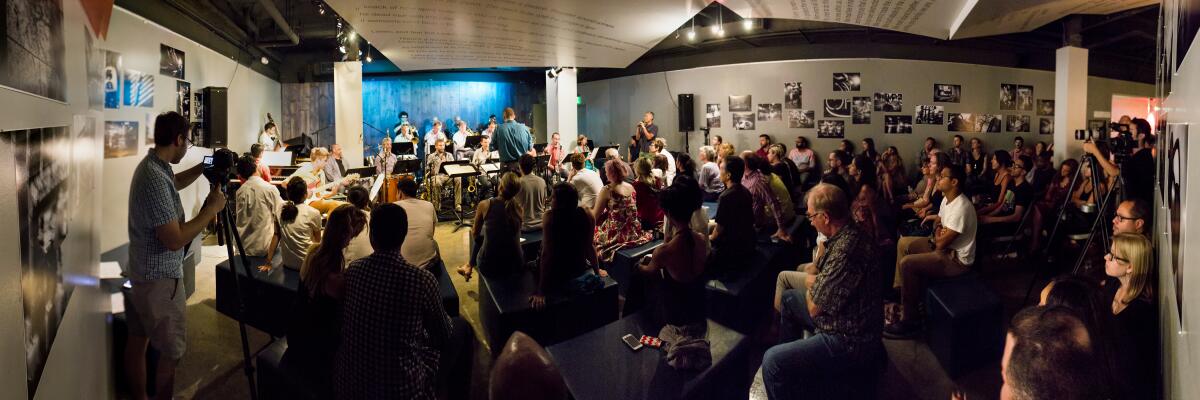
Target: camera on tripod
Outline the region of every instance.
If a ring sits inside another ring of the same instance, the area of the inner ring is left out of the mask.
[[[209,182],[223,187],[229,182],[233,167],[238,156],[232,151],[224,148],[219,148],[214,151],[213,155],[204,157],[203,164],[204,162],[203,174]]]

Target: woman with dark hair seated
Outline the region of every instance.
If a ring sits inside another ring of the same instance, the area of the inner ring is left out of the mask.
[[[519,241],[523,211],[517,197],[520,191],[520,180],[517,174],[509,171],[501,176],[497,196],[482,202],[476,208],[472,232],[474,239],[468,264],[459,267],[457,272],[469,281],[475,268],[479,268],[481,273],[489,278],[500,278],[513,275],[524,265],[522,250]]]
[[[1041,199],[1037,200],[1034,204],[1030,221],[1033,234],[1030,241],[1030,255],[1039,250],[1043,221],[1049,221],[1053,222],[1062,208],[1065,199],[1072,194],[1068,192],[1079,163],[1073,159],[1066,159],[1060,165],[1058,178],[1049,183]]]
[[[848,171],[853,179],[849,193],[852,199],[851,209],[853,218],[860,228],[870,237],[874,239],[874,243],[882,248],[895,244],[895,217],[884,202],[877,189],[878,182],[874,163],[865,153],[854,157]]]
[[[370,255],[374,251],[369,240],[369,220],[370,204],[369,193],[367,189],[360,185],[355,185],[346,190],[347,201],[357,209],[358,209],[366,220],[363,230],[351,240],[349,245],[345,251],[345,255],[347,263]]]
[[[591,241],[595,225],[591,214],[578,205],[579,194],[571,184],[559,183],[552,187],[552,197],[550,207],[543,216],[542,227],[544,234],[541,247],[538,287],[530,299],[531,306],[536,310],[545,307],[545,294],[570,293],[587,289],[594,277],[607,275],[599,266],[596,250]]]

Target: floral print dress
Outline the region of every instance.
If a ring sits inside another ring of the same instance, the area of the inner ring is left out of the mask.
[[[636,190],[628,196],[621,195],[614,190],[610,190],[609,204],[607,206],[607,216],[597,228],[594,240],[598,255],[601,262],[611,262],[617,251],[626,248],[639,246],[652,240],[652,233],[643,230],[637,215],[637,207],[635,202]]]

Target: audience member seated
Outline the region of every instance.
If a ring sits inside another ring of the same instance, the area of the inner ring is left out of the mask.
[[[344,274],[345,292],[342,312],[341,339],[334,366],[335,390],[338,399],[381,398],[408,399],[435,399],[434,384],[441,354],[445,349],[452,327],[451,320],[443,308],[436,279],[431,273],[407,262],[400,253],[407,231],[407,215],[402,207],[392,204],[383,204],[373,211],[371,217],[371,241],[376,253],[352,263]]]
[[[980,216],[979,223],[989,237],[1008,235],[1014,233],[1032,204],[1034,195],[1032,186],[1025,179],[1025,174],[1032,164],[1030,157],[1026,156],[1021,156],[1008,168],[1012,181],[1010,193],[1006,194],[998,204],[990,213]]]
[[[245,181],[237,190],[235,196],[236,201],[235,222],[244,250],[248,256],[263,257],[273,252],[275,245],[276,229],[278,225],[277,216],[283,204],[276,186],[263,179],[257,168],[256,159],[247,155],[238,159],[236,166],[237,175]]]
[[[885,332],[889,337],[897,339],[909,339],[920,331],[920,318],[917,314],[917,305],[924,293],[924,286],[931,279],[951,277],[967,273],[975,260],[977,221],[974,207],[962,192],[966,181],[965,172],[959,167],[949,166],[941,169],[936,188],[944,194],[938,214],[926,217],[921,223],[934,223],[933,237],[901,237],[897,246],[897,262],[894,285],[900,292],[902,309],[900,319],[887,327]]]
[[[1128,379],[1127,398],[1158,398],[1160,383],[1159,372],[1159,315],[1154,294],[1154,250],[1152,244],[1145,236],[1134,233],[1120,233],[1114,236],[1110,252],[1106,255],[1105,272],[1109,278],[1104,285],[1105,298],[1110,300],[1112,313],[1115,317],[1115,343],[1120,343],[1116,357],[1121,366],[1121,375]]]
[[[322,217],[318,210],[304,203],[308,195],[308,188],[304,180],[298,177],[293,177],[287,181],[286,190],[288,201],[283,205],[280,215],[280,228],[277,234],[283,267],[299,271],[311,244],[321,241]],[[269,270],[272,263],[272,251],[268,251],[266,265],[259,268],[262,270]]]
[[[1060,212],[1066,198],[1076,171],[1078,167],[1078,162],[1072,159],[1067,159],[1061,163],[1055,181],[1047,184],[1043,195],[1033,205],[1031,211],[1030,222],[1033,234],[1031,238],[1029,249],[1032,254],[1040,249],[1041,234],[1044,222],[1053,223]]]
[[[797,136],[795,143],[795,148],[788,151],[787,158],[793,162],[799,172],[798,181],[799,184],[809,184],[813,171],[818,171],[816,155],[814,151],[809,147],[808,140],[802,136]]]
[[[678,153],[675,157],[675,162],[677,169],[676,178],[683,177],[691,180],[695,183],[697,175],[697,166],[694,160],[686,153]],[[673,179],[672,184],[675,183]]]
[[[730,156],[737,156],[736,150],[732,143],[721,143],[717,149],[717,161],[719,166],[723,167],[723,162]]]
[[[966,168],[965,167],[969,160],[968,151],[962,148],[964,139],[962,135],[957,134],[953,136],[953,143],[951,148],[946,151],[949,160],[949,165],[954,165]]]
[[[1011,186],[1012,176],[1009,170],[1014,161],[1006,150],[997,150],[991,159],[990,166],[993,176],[990,188],[975,201],[977,214],[984,215],[990,213],[1001,206]]]
[[[369,231],[364,224],[364,229],[352,238],[345,251],[345,258],[347,263],[369,256],[374,251],[370,244],[369,235]],[[346,192],[347,201],[362,214],[365,221],[369,223],[370,202],[368,189],[360,185],[356,185],[348,188]]]
[[[769,349],[763,357],[762,368],[763,383],[771,399],[829,398],[830,383],[850,371],[871,364],[881,356],[882,302],[879,270],[873,261],[874,247],[870,239],[852,223],[848,197],[839,188],[822,183],[810,190],[807,196],[808,219],[819,232],[828,237],[825,254],[806,269],[803,287],[785,292],[782,307],[780,344]],[[813,334],[805,339],[802,331],[809,331]]]
[[[702,164],[698,172],[697,181],[703,192],[703,200],[707,202],[716,201],[719,196],[725,189],[723,182],[722,184],[720,167],[716,164],[716,151],[710,146],[702,146],[699,151],[699,159]]]
[[[756,155],[764,159],[766,159],[768,156],[769,149],[772,144],[772,140],[769,135],[765,134],[760,134],[758,142],[759,148],[753,153]]]
[[[1092,179],[1095,172],[1090,162],[1086,162],[1081,166],[1080,176],[1076,183],[1076,187],[1072,196],[1072,205],[1079,210],[1095,206],[1097,202],[1097,193],[1106,193],[1107,190],[1104,186],[1104,182],[1100,180],[1100,186],[1098,189]]]
[[[652,170],[652,174],[656,177],[665,181],[666,173],[669,167],[666,156],[659,154],[648,155],[648,156],[639,158],[639,159],[644,158],[651,161]]]
[[[567,400],[569,393],[561,373],[550,354],[532,338],[517,330],[506,342],[495,361],[490,374],[489,400],[509,400],[513,399],[532,400]]]
[[[849,187],[848,183],[850,179],[848,172],[846,172],[846,166],[851,162],[851,158],[849,154],[840,150],[835,150],[828,155],[828,165],[829,169],[824,172],[820,181],[825,182],[837,182],[836,178],[840,178],[841,185],[836,185],[840,187]]]
[[[250,156],[254,159],[256,167],[256,174],[262,178],[266,182],[271,183],[271,171],[269,166],[262,161],[262,156],[264,149],[264,145],[257,143],[253,143],[250,148]],[[241,182],[245,182],[244,177]]]
[[[863,148],[861,155],[865,155],[872,163],[872,165],[880,160],[880,154],[875,148],[875,144],[873,139],[868,137],[861,140],[861,144]]]
[[[712,249],[706,261],[705,270],[713,274],[737,271],[744,260],[749,259],[756,250],[756,236],[754,228],[753,200],[749,190],[741,184],[745,169],[745,163],[740,157],[730,156],[725,158],[722,169],[721,178],[726,189],[719,197],[714,221],[715,225],[709,237]]]
[[[1047,284],[1041,292],[1039,305],[1066,307],[1075,313],[1085,325],[1091,337],[1099,371],[1095,384],[1105,386],[1110,393],[1118,394],[1127,392],[1127,378],[1118,374],[1119,366],[1114,356],[1117,352],[1114,344],[1115,322],[1111,307],[1097,283],[1091,279],[1076,275],[1066,275],[1054,279]]]
[[[798,169],[792,161],[785,156],[786,150],[785,146],[777,143],[772,145],[768,151],[767,159],[770,165],[770,169],[773,175],[777,176],[792,197],[798,198],[803,191]]]
[[[854,222],[858,225],[877,247],[877,249],[891,249],[891,245],[895,242],[895,219],[890,207],[884,202],[876,188],[878,181],[875,174],[876,169],[873,161],[867,155],[859,155],[854,158],[849,168],[849,172],[853,179],[850,196],[852,196],[851,211]]]
[[[595,234],[594,241],[600,261],[607,263],[612,261],[617,251],[624,248],[640,246],[652,240],[652,234],[643,230],[638,220],[638,209],[634,200],[636,193],[634,186],[625,182],[625,168],[622,160],[610,160],[605,165],[605,170],[609,183],[602,188],[597,196],[592,213],[593,219],[600,222]]]
[[[847,139],[842,139],[839,143],[837,150],[841,151],[846,154],[847,157],[853,157],[855,153],[853,142]]]
[[[317,387],[332,388],[333,382],[331,378],[336,354],[340,340],[340,328],[342,301],[345,291],[344,272],[347,262],[344,252],[351,239],[361,233],[366,224],[366,218],[361,211],[350,205],[342,205],[330,213],[327,229],[320,243],[316,245],[305,260],[300,273],[297,307],[292,324],[288,330],[288,359],[299,363],[306,379],[318,379],[322,381]]]
[[[398,205],[403,208],[407,216],[407,229],[406,238],[401,248],[401,254],[410,264],[427,269],[433,268],[437,264],[441,262],[439,246],[434,238],[437,222],[433,204],[417,197],[418,185],[412,176],[401,176],[397,184],[399,199],[394,204]]]
[[[521,172],[519,202],[523,211],[522,231],[535,231],[540,229],[542,224],[542,216],[545,210],[547,193],[546,180],[533,173],[536,162],[533,156],[526,154],[520,157],[518,161]]]
[[[787,231],[788,223],[786,211],[783,207],[783,202],[771,188],[770,176],[765,176],[761,171],[770,169],[764,167],[765,161],[747,150],[741,155],[746,166],[746,170],[742,179],[742,184],[752,195],[752,205],[755,227],[757,232],[774,232],[771,238],[787,241],[791,240]]]
[[[1025,155],[1031,157],[1031,158],[1035,156],[1033,153],[1034,149],[1025,147],[1023,137],[1019,136],[1016,136],[1013,141],[1014,147],[1010,153],[1014,160],[1018,159],[1021,155]]]
[[[1113,227],[1113,235],[1124,233],[1134,233],[1146,236],[1147,221],[1150,216],[1150,209],[1149,205],[1146,201],[1139,199],[1128,199],[1123,201],[1119,204],[1112,223]]]
[[[637,218],[643,230],[651,230],[656,229],[663,219],[663,211],[659,206],[658,196],[660,191],[665,188],[665,181],[653,175],[650,161],[646,158],[640,158],[635,161],[634,169],[637,176],[632,184],[635,193],[635,201],[638,212]]]
[[[1024,309],[1014,316],[1007,336],[1001,364],[1002,385],[1000,399],[1030,399],[1081,400],[1107,398],[1102,385],[1098,385],[1095,367],[1096,361],[1093,340],[1084,323],[1068,308],[1056,306],[1038,306]]]
[[[458,268],[458,273],[469,281],[475,268],[479,268],[483,275],[492,279],[500,279],[515,275],[524,265],[523,252],[519,242],[523,211],[517,197],[520,191],[520,179],[516,173],[506,172],[501,177],[497,196],[480,202],[476,209],[472,226],[473,246],[467,265]]]
[[[768,220],[781,220],[776,218],[777,214],[782,214],[783,225],[779,227],[786,231],[791,225],[795,218],[795,207],[789,189],[778,175],[774,174],[772,168],[766,160],[753,155],[752,161],[748,162],[748,169],[752,169],[758,173],[767,184],[772,194],[779,202],[779,208],[768,208]]]
[[[918,189],[914,195],[912,203],[905,204],[901,208],[906,210],[910,210],[916,219],[922,219],[928,216],[937,214],[941,204],[942,194],[937,188],[937,183],[941,169],[945,166],[949,164],[947,154],[936,150],[929,156],[927,168],[923,169],[922,173],[926,174],[923,181],[924,187],[918,184]]]
[[[988,193],[991,188],[993,175],[989,158],[989,155],[983,146],[982,140],[974,137],[970,141],[970,149],[967,162],[965,166],[968,181],[966,194],[973,199],[982,194]]]
[[[904,202],[909,190],[907,178],[903,160],[898,151],[894,146],[889,146],[882,156],[882,162],[880,178],[880,192],[890,205],[898,205]]]
[[[693,230],[690,224],[691,215],[701,206],[701,197],[698,185],[692,181],[678,179],[675,184],[667,188],[661,196],[668,222],[675,232],[671,238],[641,261],[640,271],[656,280],[661,277],[662,304],[666,324],[658,334],[659,338],[673,338],[673,345],[666,356],[669,365],[677,369],[696,370],[707,368],[712,362],[706,339],[707,323],[705,312],[705,281],[702,277],[707,251],[703,238],[704,234]]]
[[[584,167],[584,161],[586,156],[578,154],[574,154],[569,157],[572,168],[568,180],[576,189],[580,196],[579,206],[589,210],[595,207],[596,201],[596,196],[600,192],[604,185],[601,181],[599,174],[595,171]]]
[[[554,185],[550,208],[544,215],[542,223],[543,236],[539,261],[538,288],[529,301],[534,310],[545,307],[545,295],[550,294],[570,294],[584,291],[594,278],[588,276],[606,276],[607,273],[599,268],[598,256],[592,242],[592,236],[595,231],[595,225],[592,214],[578,205],[578,194],[574,187],[564,182]]]
[[[920,165],[923,165],[929,162],[928,161],[930,156],[938,151],[937,142],[935,138],[931,137],[927,137],[924,142],[923,146],[918,153],[915,161]]]
[[[663,171],[665,180],[668,185],[672,183],[677,171],[677,167],[674,158],[666,148],[666,140],[661,138],[656,138],[651,144],[650,149],[654,154],[661,155],[666,158],[667,168]]]
[[[1034,170],[1028,171],[1025,178],[1031,184],[1036,196],[1040,198],[1055,179],[1057,171],[1053,168],[1052,153],[1043,150],[1034,160]]]

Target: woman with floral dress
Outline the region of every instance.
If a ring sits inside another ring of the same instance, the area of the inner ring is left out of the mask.
[[[627,168],[622,160],[609,160],[604,167],[609,183],[599,192],[592,212],[594,220],[603,221],[596,229],[594,243],[601,262],[611,262],[619,249],[639,246],[652,240],[652,234],[642,229],[641,224],[638,219],[637,208],[635,201],[636,192],[633,186],[625,181]]]

